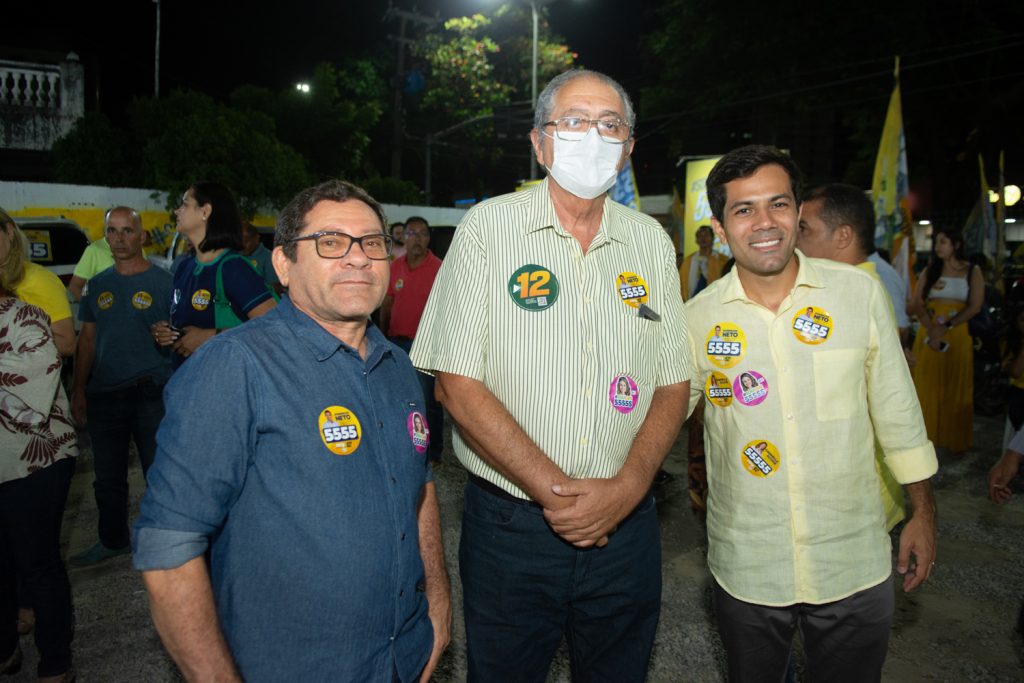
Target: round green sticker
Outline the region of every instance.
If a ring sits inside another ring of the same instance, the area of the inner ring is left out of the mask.
[[[545,267],[534,264],[528,264],[520,268],[513,273],[508,283],[508,292],[513,301],[520,307],[529,311],[538,311],[547,309],[554,304],[558,297],[559,291],[559,284],[554,274]]]

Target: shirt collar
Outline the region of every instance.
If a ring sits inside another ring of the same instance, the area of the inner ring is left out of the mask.
[[[811,259],[796,249],[792,258],[796,258],[798,262],[798,271],[790,297],[799,287],[820,288],[825,287],[821,267],[815,263],[815,259]],[[739,301],[750,302],[751,300],[747,295],[738,276],[737,270],[733,268],[723,279],[720,295],[720,303],[724,304],[733,301]]]
[[[285,295],[281,299],[277,307],[279,314],[294,334],[308,346],[318,361],[325,361],[340,351],[345,353],[362,362],[359,351],[339,340],[308,315],[294,306],[289,297]],[[390,353],[390,347],[383,335],[373,323],[368,321],[366,333],[368,352],[366,363],[369,368],[377,364],[385,353]]]
[[[523,225],[523,232],[527,234],[545,229],[553,229],[561,236],[572,236],[560,225],[548,188],[549,178],[545,177],[539,184],[522,191],[527,194],[528,213]],[[614,202],[606,192],[604,196],[604,205],[599,230],[593,241],[591,246],[597,246],[609,240],[624,243],[628,242],[626,231],[620,220],[609,219],[610,214],[618,209]]]

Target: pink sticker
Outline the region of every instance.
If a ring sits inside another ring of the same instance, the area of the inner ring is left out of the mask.
[[[625,414],[629,413],[635,408],[639,398],[638,389],[634,380],[629,375],[622,375],[615,378],[612,382],[609,389],[609,400],[614,408],[621,413]]]
[[[426,452],[430,438],[430,431],[425,418],[420,412],[412,412],[408,417],[407,422],[407,426],[414,448],[418,453],[422,453]]]
[[[755,406],[761,403],[767,398],[768,392],[768,384],[766,379],[759,373],[755,371],[743,371],[735,379],[733,385],[733,395],[736,400],[743,405],[748,406]]]

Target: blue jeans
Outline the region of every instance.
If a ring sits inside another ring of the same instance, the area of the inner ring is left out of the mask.
[[[18,605],[17,584],[19,580],[28,602],[34,608],[36,621],[34,635],[39,657],[37,675],[41,677],[56,675],[67,671],[71,663],[71,643],[74,631],[70,585],[60,550],[61,527],[68,493],[75,466],[75,458],[64,458],[25,477],[0,484],[0,662],[11,655],[19,642],[16,627]]]
[[[433,376],[417,371],[417,375],[424,395],[425,407],[425,415],[430,433],[430,440],[427,452],[429,459],[434,462],[440,462],[442,458],[444,439],[443,433],[444,421],[443,407],[435,398],[435,380]],[[407,338],[388,337],[389,340],[408,354],[411,350],[412,340]]]
[[[98,529],[100,541],[108,549],[119,549],[130,545],[128,519],[129,498],[128,475],[130,441],[134,440],[145,475],[156,453],[156,433],[164,414],[162,394],[163,385],[143,383],[116,391],[88,394],[87,399],[87,428],[91,439],[95,465],[94,491],[98,512]]]
[[[543,682],[564,633],[574,682],[603,681],[626,683],[645,680],[660,612],[661,582],[660,528],[653,496],[648,496],[615,530],[605,548],[578,549],[562,540],[548,527],[540,507],[527,501],[513,502],[487,492],[472,482],[466,486],[460,553],[460,572],[463,588],[468,654],[469,681]]]

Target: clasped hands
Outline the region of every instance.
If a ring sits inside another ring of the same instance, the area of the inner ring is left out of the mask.
[[[607,546],[609,535],[613,533],[621,521],[635,508],[646,492],[647,486],[615,477],[610,479],[581,479],[553,485],[550,489],[555,498],[547,497],[543,515],[551,528],[566,541],[580,548]]]

